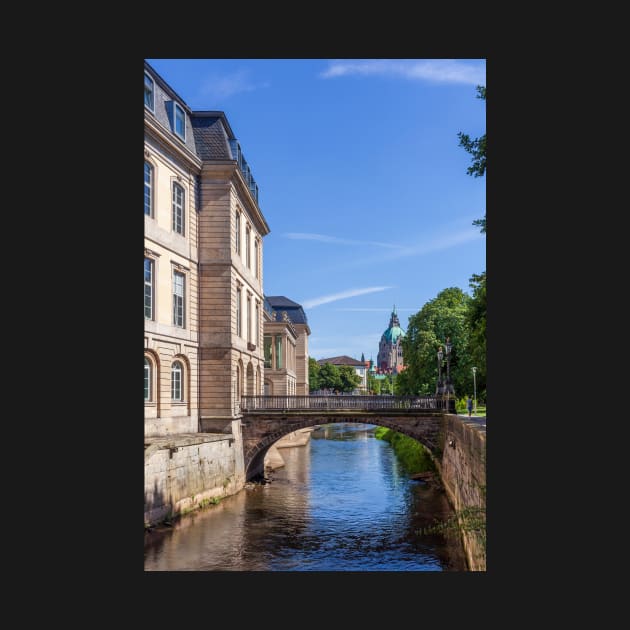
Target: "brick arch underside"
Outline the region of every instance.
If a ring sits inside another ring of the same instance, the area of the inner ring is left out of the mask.
[[[320,416],[306,419],[302,421],[296,421],[264,436],[253,446],[245,448],[245,478],[250,479],[250,470],[262,469],[262,461],[270,447],[284,436],[301,429],[323,424],[338,423],[351,423],[370,424],[385,427],[406,435],[418,441],[435,455],[438,445],[438,437],[439,429],[435,426],[441,420],[441,416],[425,416],[420,418],[408,419],[402,422],[388,419],[381,419],[372,417],[338,418],[324,417]],[[243,428],[243,439],[248,439],[248,430]]]

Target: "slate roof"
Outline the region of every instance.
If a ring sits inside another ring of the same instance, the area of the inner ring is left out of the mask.
[[[180,142],[183,142],[190,151],[197,154],[191,121],[191,110],[185,102],[159,74],[155,70],[147,61],[144,62],[145,70],[151,77],[154,81],[154,112],[152,112],[156,120],[175,138]],[[182,141],[175,133],[173,127],[173,114],[172,112],[173,102],[176,102],[184,109],[186,118],[185,141]]]
[[[335,365],[341,365],[360,366],[365,367],[365,363],[358,360],[352,358],[346,355],[335,357],[318,360],[317,363],[321,365],[328,363]]]
[[[233,159],[229,143],[229,137],[220,115],[210,115],[193,112],[191,116],[191,121],[197,155],[204,160],[232,160]]]
[[[281,311],[286,311],[288,316],[294,324],[304,324],[308,325],[307,317],[301,305],[283,296],[264,296],[271,309],[276,311],[276,320],[281,322],[282,318]]]

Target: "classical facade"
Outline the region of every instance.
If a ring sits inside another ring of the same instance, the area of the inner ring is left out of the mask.
[[[266,296],[264,312],[264,342],[265,372],[264,395],[309,395],[308,338],[310,331],[306,315],[301,305],[283,296]]]
[[[241,394],[263,392],[263,238],[270,230],[258,205],[258,188],[240,145],[222,111],[193,111],[145,61],[145,141],[144,190],[145,220],[145,434],[151,436],[190,432],[222,432],[238,430],[232,423],[238,415]]]
[[[144,85],[144,301],[144,382],[145,434],[149,436],[198,431],[199,363],[198,255],[198,183],[203,163],[197,153],[192,131],[191,112],[182,100],[150,67],[145,66]]]
[[[379,345],[379,351],[377,357],[377,371],[396,374],[400,372],[404,369],[402,346],[402,340],[405,334],[402,329],[394,306],[390,319],[389,325],[381,337]]]

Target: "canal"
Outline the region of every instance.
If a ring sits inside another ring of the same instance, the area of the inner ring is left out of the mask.
[[[144,566],[146,571],[466,571],[465,555],[458,534],[418,535],[417,530],[449,517],[453,513],[443,492],[421,481],[413,481],[403,472],[389,443],[374,438],[372,425],[344,423],[327,425],[314,430],[307,446],[286,448],[280,450],[286,465],[270,474],[270,484],[250,484],[238,494],[224,499],[218,504],[180,518],[174,526],[145,534]]]

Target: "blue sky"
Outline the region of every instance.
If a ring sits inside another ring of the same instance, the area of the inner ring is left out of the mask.
[[[477,137],[486,132],[486,102],[476,98],[476,85],[485,85],[485,60],[215,59],[146,59],[193,110],[224,110],[259,187],[259,204],[272,232],[263,239],[264,291],[266,295],[284,295],[304,306],[312,333],[309,339],[309,355],[317,359],[341,355],[376,359],[379,341],[395,304],[403,331],[407,328],[408,318],[446,287],[459,287],[470,294],[469,277],[486,269],[486,238],[471,222],[484,216],[486,177],[474,178],[466,174],[471,156],[458,146],[458,131]]]

